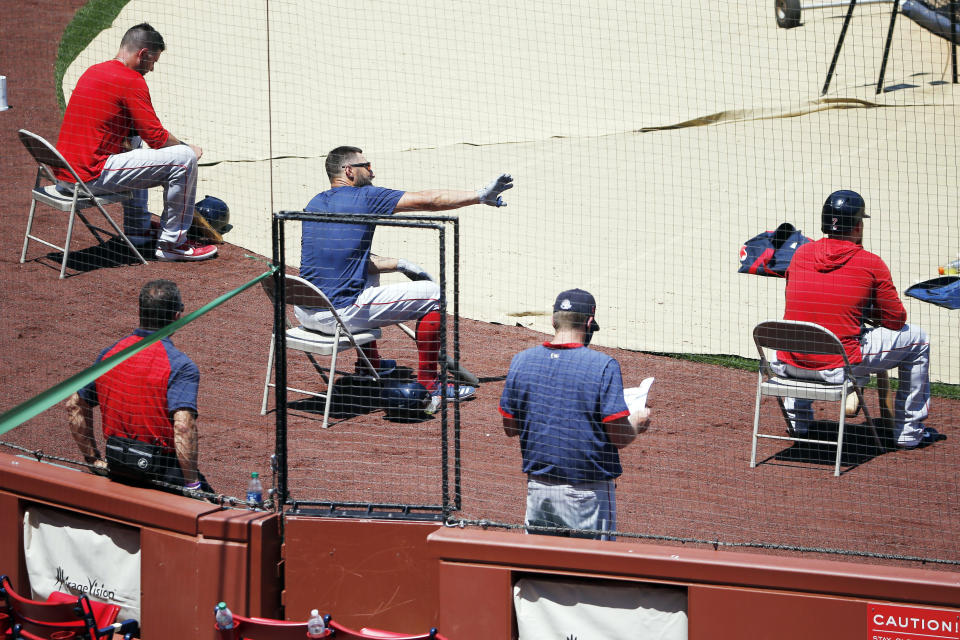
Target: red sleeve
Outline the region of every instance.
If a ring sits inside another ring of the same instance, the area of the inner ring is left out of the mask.
[[[886,328],[893,330],[900,330],[906,322],[907,314],[905,309],[894,285],[888,267],[880,258],[876,256],[874,270],[876,279],[875,290],[876,294],[875,302],[881,325]]]
[[[154,110],[148,87],[142,77],[134,85],[124,101],[131,118],[133,128],[146,144],[155,149],[164,146],[171,135],[162,125]]]
[[[603,418],[602,421],[604,423],[608,423],[625,417],[629,417],[631,411],[627,410],[628,411],[622,411]]]
[[[498,410],[502,417],[510,419],[514,418],[514,416],[505,410],[501,407],[498,407]]]

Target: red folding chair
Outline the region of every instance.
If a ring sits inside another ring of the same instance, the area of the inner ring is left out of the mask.
[[[233,629],[222,629],[216,627],[219,640],[305,640],[307,636],[307,622],[294,622],[243,616],[233,613]],[[363,628],[358,631],[346,627],[327,617],[328,636],[336,640],[447,640],[435,628],[424,634],[413,635],[369,628]]]
[[[10,624],[11,640],[98,640],[102,638],[112,638],[115,633],[123,634],[124,640],[129,640],[140,631],[138,622],[132,619],[99,627],[92,603],[87,596],[74,597],[63,594],[54,597],[54,601],[41,602],[26,598],[16,593],[6,575],[0,577],[0,594],[3,598]],[[101,609],[101,616],[111,615],[108,609]]]
[[[427,633],[410,635],[408,634],[364,627],[359,630],[353,630],[331,620],[327,626],[335,630],[334,637],[338,640],[446,640],[445,637],[438,633],[437,628],[431,628]]]

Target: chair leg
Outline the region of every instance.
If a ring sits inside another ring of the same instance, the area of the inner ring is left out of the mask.
[[[848,395],[851,391],[849,383],[845,383],[841,400],[840,405],[837,441],[836,444],[837,449],[836,454],[834,476],[839,476],[843,445],[843,440],[845,427],[846,413],[846,400]],[[854,393],[858,393],[859,389],[853,385]]]
[[[21,264],[25,262],[25,257],[27,253],[29,241],[35,214],[37,202],[36,200],[32,200],[30,210],[28,217],[28,221],[20,261]]]
[[[760,411],[760,406],[762,398],[761,390],[762,378],[762,372],[758,378],[758,383],[756,397],[754,420],[752,438],[750,467],[755,469],[756,463],[756,455],[758,443],[758,435]]]
[[[340,328],[338,324],[334,334],[334,347],[331,359],[330,371],[327,385],[326,398],[322,428],[326,430],[329,426],[329,416],[334,389],[337,359],[339,351]]]
[[[878,450],[882,452],[885,450],[885,446],[876,429],[872,417],[866,404],[865,397],[862,390],[858,387],[855,387],[858,396],[864,412],[864,416],[876,443]]]
[[[271,385],[270,381],[273,370],[275,350],[275,335],[271,336],[266,377],[265,382],[261,410],[261,415],[266,415],[268,399],[269,389]]]
[[[845,423],[845,411],[842,411],[839,423],[837,444],[836,442],[837,450],[835,464],[834,476],[840,476],[840,468],[843,445],[843,435]]]
[[[68,227],[60,273],[60,277],[62,280],[65,276],[65,272],[68,261],[69,253],[76,216],[76,195],[75,197],[73,206],[71,209],[68,221]]]

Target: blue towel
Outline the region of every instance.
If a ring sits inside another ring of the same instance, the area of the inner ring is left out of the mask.
[[[906,295],[952,310],[960,309],[960,276],[952,275],[935,278],[918,283],[910,287],[905,291]]]

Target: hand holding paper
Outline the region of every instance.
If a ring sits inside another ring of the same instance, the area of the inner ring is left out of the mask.
[[[642,381],[640,385],[636,387],[628,388],[624,389],[624,398],[629,410],[632,414],[646,407],[646,401],[648,393],[654,381],[655,377],[648,377]]]

